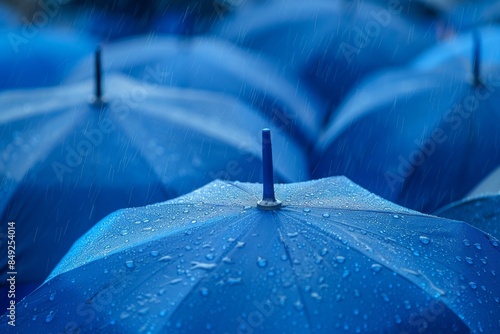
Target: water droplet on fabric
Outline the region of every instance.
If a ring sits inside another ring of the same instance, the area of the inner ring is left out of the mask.
[[[55,312],[51,311],[50,312],[47,316],[45,320],[48,324],[50,322],[54,319],[55,315]]]
[[[204,287],[203,287],[201,288],[200,289],[200,293],[202,296],[206,296],[210,293],[209,292],[208,288]]]
[[[419,238],[420,242],[426,245],[430,243],[430,239],[428,237],[424,236],[420,236]]]
[[[257,262],[258,266],[262,268],[263,268],[267,266],[267,261],[266,259],[262,257],[258,257]]]

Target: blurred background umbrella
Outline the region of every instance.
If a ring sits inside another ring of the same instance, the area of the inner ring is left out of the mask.
[[[24,26],[12,29],[0,29],[0,70],[2,77],[0,84],[0,90],[56,85],[61,83],[70,72],[75,64],[81,61],[84,56],[92,52],[95,48],[95,40],[83,34],[59,29],[39,29],[35,26]]]
[[[500,26],[496,25],[492,25],[475,29],[475,30],[459,34],[423,52],[415,60],[410,63],[410,66],[415,69],[424,70],[434,69],[441,66],[448,66],[447,63],[451,61],[460,61],[466,66],[470,66],[470,58],[475,46],[474,34],[478,34],[481,38],[481,62],[487,64],[500,64],[500,45],[498,42],[500,38]]]
[[[214,93],[182,89],[169,89],[114,76],[107,81],[107,104],[89,104],[93,83],[89,81],[73,86],[25,91],[10,91],[0,95],[2,108],[0,127],[1,139],[0,182],[1,186],[0,215],[4,221],[16,221],[18,276],[17,284],[42,281],[78,237],[106,215],[119,208],[144,205],[172,198],[193,190],[217,178],[255,182],[261,180],[259,137],[260,130],[269,123],[259,114],[229,97]],[[307,179],[307,164],[301,148],[280,129],[272,126],[276,132],[275,144],[280,153],[276,156],[277,178],[287,182]],[[1,256],[1,281],[5,283],[7,256]],[[1,233],[8,228],[3,223]]]
[[[368,73],[386,66],[402,65],[415,56],[415,54],[436,41],[436,32],[433,27],[401,14],[402,8],[389,8],[361,1],[350,2],[341,0],[331,1],[316,0],[305,3],[301,1],[275,1],[267,5],[252,5],[244,6],[232,16],[225,18],[213,32],[257,53],[269,56],[283,73],[294,73],[300,78],[299,82],[308,84],[332,105],[338,104],[352,86]]]
[[[189,39],[156,35],[150,35],[126,40],[119,43],[110,44],[103,47],[103,68],[106,73],[120,72],[142,80],[146,76],[150,76],[148,69],[152,68],[162,76],[163,84],[167,86],[184,87],[220,92],[235,97],[261,112],[273,123],[283,128],[292,136],[306,145],[311,145],[317,138],[321,121],[321,112],[327,109],[310,94],[290,83],[286,78],[279,75],[273,65],[266,62],[261,57],[248,55],[236,46],[214,38],[193,38]],[[75,74],[68,81],[73,82],[92,77],[94,59],[90,57],[75,70]]]
[[[97,331],[129,333],[142,332],[248,332],[252,330],[294,332],[368,331],[373,332],[415,332],[426,330],[436,333],[454,330],[462,333],[497,330],[499,285],[495,274],[500,268],[498,261],[494,261],[499,251],[498,241],[465,223],[432,217],[408,210],[381,199],[342,177],[277,186],[276,198],[284,201],[272,210],[260,210],[256,204],[262,193],[262,185],[216,181],[190,194],[171,201],[141,208],[121,210],[103,220],[77,242],[44,284],[18,305],[17,321],[22,330],[58,331],[68,327],[83,332]],[[426,320],[417,314],[433,309],[433,316]]]
[[[313,164],[313,174],[316,178],[332,175],[345,175],[369,190],[387,199],[410,208],[425,212],[431,212],[464,196],[485,176],[500,163],[500,135],[498,131],[499,111],[495,106],[499,103],[500,64],[483,62],[480,56],[479,37],[475,48],[471,49],[468,64],[460,57],[450,60],[444,65],[425,71],[414,69],[406,69],[380,73],[359,86],[341,107],[317,145],[318,158]]]
[[[475,0],[473,1],[469,0],[467,1],[463,1],[452,8],[449,19],[455,30],[462,32],[477,27],[500,23],[500,3],[496,1],[486,0]]]
[[[435,214],[439,216],[457,220],[465,221],[497,238],[500,238],[500,168],[497,168],[477,186],[463,199],[453,203],[437,211]]]

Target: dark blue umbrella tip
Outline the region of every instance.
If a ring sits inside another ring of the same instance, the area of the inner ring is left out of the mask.
[[[95,94],[92,103],[97,106],[101,106],[104,103],[102,93],[102,61],[101,57],[102,51],[100,44],[96,49],[94,53],[94,65],[95,75]]]
[[[273,172],[272,149],[271,136],[271,132],[269,128],[262,129],[262,151],[263,173],[263,198],[257,204],[257,208],[264,210],[275,210],[281,208],[282,203],[275,198]]]
[[[474,51],[473,58],[473,74],[474,86],[478,86],[481,85],[480,75],[481,55],[481,38],[479,33],[477,29],[476,28],[473,32],[473,40],[474,44],[473,53]]]

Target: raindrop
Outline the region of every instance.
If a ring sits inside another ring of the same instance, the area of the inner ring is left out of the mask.
[[[157,251],[151,251],[150,254],[151,256],[155,257],[159,255],[159,252]]]
[[[337,256],[336,259],[337,262],[341,264],[345,262],[345,257],[341,256]]]
[[[129,260],[125,262],[126,267],[129,268],[133,268],[134,266],[134,264],[132,260]]]
[[[304,305],[300,302],[302,301],[298,300],[292,305],[299,311],[302,311],[304,307]]]
[[[150,220],[146,218],[147,219],[143,219],[144,224],[145,223],[148,223]]]
[[[360,313],[358,309],[354,309],[353,312],[354,315],[359,315],[359,313]]]
[[[395,315],[394,320],[395,318],[395,322],[398,324],[401,324],[402,320],[400,316],[399,315]]]
[[[208,253],[210,254],[206,254],[205,257],[206,259],[211,261],[212,260],[214,259],[215,255],[212,253]]]
[[[287,233],[287,237],[288,236],[291,238],[297,237],[299,234],[298,232],[295,232],[291,233]]]
[[[476,289],[477,288],[477,284],[474,282],[469,282],[469,285],[472,289]]]
[[[475,243],[474,246],[479,250],[481,250],[481,245],[479,243]]]
[[[320,252],[320,255],[323,256],[324,256],[328,253],[328,249],[327,248],[323,248]]]
[[[350,271],[349,270],[345,270],[342,275],[342,278],[346,278],[350,275]]]
[[[467,257],[465,258],[467,263],[472,264],[473,264],[473,260],[469,257]]]
[[[312,212],[311,211],[311,209],[309,208],[305,208],[302,210],[306,213]]]
[[[410,308],[411,310],[411,305],[409,301],[407,300],[406,300],[403,302],[404,304],[405,309],[409,310]]]
[[[267,260],[265,258],[259,257],[258,256],[257,262],[258,266],[262,268],[266,267],[267,265]]]
[[[227,283],[230,285],[237,285],[242,283],[242,278],[240,277],[232,278],[234,277],[230,277],[227,279]]]
[[[51,311],[50,312],[47,316],[45,320],[48,324],[50,322],[54,319],[55,315],[55,312]]]
[[[243,242],[239,241],[239,243],[238,241],[236,247],[239,248],[243,248],[245,246],[245,242]]]
[[[145,307],[141,309],[138,311],[138,314],[143,315],[148,314],[146,313],[150,310],[149,309],[148,307]]]
[[[420,256],[420,253],[419,252],[415,250],[413,253],[415,256]]]
[[[234,263],[230,257],[224,257],[222,260],[222,262],[227,263],[225,264],[230,264]]]
[[[200,290],[200,294],[203,296],[207,296],[209,293],[209,292],[208,288],[204,287],[203,286]]]
[[[122,236],[126,236],[128,233],[129,232],[125,229],[120,232],[120,233]]]
[[[133,223],[135,224],[141,224],[141,222],[142,221],[138,220]]]
[[[380,272],[382,270],[382,266],[379,264],[372,264],[371,266],[371,270],[376,273]]]
[[[281,256],[281,260],[286,261],[287,260],[287,256],[288,255],[284,254],[282,255]]]
[[[464,239],[463,242],[464,245],[466,246],[470,246],[470,241],[468,239]]]
[[[37,317],[37,315],[34,315],[32,318],[33,321],[36,321]]]
[[[191,223],[193,224],[197,223],[197,220],[192,220]]]
[[[331,216],[327,213],[324,213],[322,216],[325,218],[329,218]]]
[[[393,218],[398,219],[399,217],[399,215],[395,214],[394,213]]]
[[[424,236],[420,236],[419,238],[420,242],[421,242],[426,245],[430,243],[430,239],[428,237]]]
[[[189,251],[193,248],[192,247],[188,245],[189,246],[185,246],[185,250],[188,251]]]
[[[172,257],[168,255],[162,257],[157,261],[167,262],[172,260]]]
[[[190,263],[194,266],[190,269],[198,269],[210,270],[216,267],[216,264],[214,263],[205,263],[193,261]]]
[[[497,239],[491,238],[490,239],[491,244],[495,247],[498,247],[499,243]]]
[[[55,292],[51,294],[49,298],[50,301],[54,301],[56,293],[57,292]]]

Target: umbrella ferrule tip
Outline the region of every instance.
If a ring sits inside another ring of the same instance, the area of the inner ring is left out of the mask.
[[[257,206],[259,209],[268,211],[273,210],[277,210],[281,209],[282,205],[282,202],[278,200],[268,200],[264,199],[257,202]]]

